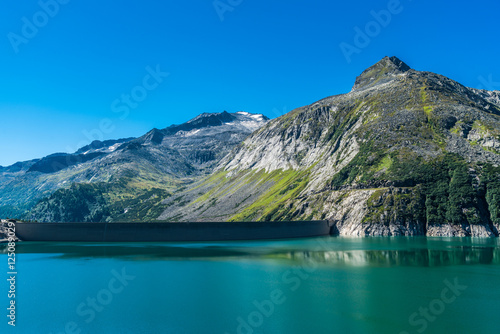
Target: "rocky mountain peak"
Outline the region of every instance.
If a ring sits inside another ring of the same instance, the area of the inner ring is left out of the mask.
[[[153,144],[161,144],[162,141],[164,137],[164,134],[159,129],[155,128],[151,129],[146,135],[143,136],[143,142],[145,143],[149,142]]]
[[[270,119],[261,114],[255,114],[239,111],[241,112],[231,113],[225,111],[218,113],[203,113],[181,125],[173,125],[161,130],[166,135],[174,135],[177,133],[183,133],[195,130],[231,125],[247,128],[252,131],[253,131],[266,123]]]
[[[228,111],[224,111],[220,113],[203,113],[185,123],[196,125],[199,126],[199,125],[204,126],[219,125],[224,123],[225,122],[230,122],[234,120],[234,116],[227,112]]]
[[[354,85],[352,91],[357,90],[369,88],[375,86],[373,85],[384,83],[392,80],[396,76],[411,70],[411,68],[405,63],[395,56],[389,57],[386,56],[381,60],[361,73],[361,75],[357,77]]]
[[[390,57],[385,57],[378,63],[383,62],[387,63],[390,65],[388,66],[393,66],[400,72],[405,72],[411,69],[408,65],[398,58],[394,56]]]

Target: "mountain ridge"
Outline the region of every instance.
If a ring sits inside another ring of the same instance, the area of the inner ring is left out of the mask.
[[[213,219],[250,220],[330,219],[340,235],[474,235],[489,236],[498,235],[498,204],[494,198],[498,188],[485,189],[494,183],[484,179],[498,177],[497,170],[500,160],[500,106],[477,92],[441,75],[413,70],[396,58],[386,57],[359,75],[350,93],[328,97],[273,120],[250,136],[219,163],[214,176],[195,190],[206,195],[199,196],[188,190],[180,195],[188,203],[179,208],[167,198],[164,202],[170,206],[159,218],[169,220],[209,220]],[[461,177],[462,186],[472,191],[469,198],[459,203],[454,198],[454,172]],[[442,184],[443,190],[432,187],[433,182]],[[440,190],[445,204],[438,204]],[[464,175],[463,168],[473,169]]]
[[[326,219],[330,221],[333,233],[352,236],[426,235],[431,236],[499,236],[500,222],[500,92],[468,88],[453,80],[435,73],[415,70],[396,57],[385,57],[357,77],[350,92],[331,96],[294,110],[273,120],[243,112],[233,113],[202,114],[182,125],[173,125],[164,129],[154,129],[141,137],[122,143],[108,156],[120,156],[114,160],[108,160],[105,171],[114,171],[107,178],[98,173],[90,178],[91,183],[83,183],[74,177],[70,187],[65,187],[38,201],[30,210],[29,217],[40,221],[114,221],[119,220],[142,221],[156,220],[169,221],[264,221]]]
[[[204,175],[215,161],[251,133],[253,129],[267,122],[267,117],[260,114],[251,114],[254,118],[236,113],[225,113],[231,118],[225,123],[191,125],[191,132],[180,130],[172,132],[172,126],[161,130],[153,129],[141,137],[102,141],[95,141],[79,149],[74,153],[60,153],[27,162],[21,162],[1,170],[0,179],[0,214],[7,217],[20,216],[30,219],[44,221],[43,217],[38,217],[36,213],[28,213],[43,198],[49,198],[60,189],[72,189],[73,185],[90,183],[76,188],[74,194],[66,191],[64,196],[81,196],[77,192],[91,187],[97,197],[102,197],[103,191],[108,197],[107,202],[114,202],[117,197],[130,198],[134,196],[141,197],[144,193],[156,188],[161,189],[162,197],[175,190],[178,186]],[[217,118],[224,113],[212,113],[204,116]],[[54,215],[49,215],[47,219],[52,219]]]

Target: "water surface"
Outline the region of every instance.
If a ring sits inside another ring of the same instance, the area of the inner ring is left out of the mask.
[[[283,241],[188,243],[54,243],[26,242],[17,244],[17,269],[16,294],[17,316],[15,330],[7,325],[7,309],[3,306],[1,333],[8,333],[232,333],[497,333],[500,304],[500,239],[440,238],[337,238],[329,237]],[[8,285],[2,282],[3,305],[8,306]],[[7,274],[7,256],[3,253],[0,260]]]

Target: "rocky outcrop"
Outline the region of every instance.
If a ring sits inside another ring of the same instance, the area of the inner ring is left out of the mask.
[[[402,61],[396,57],[384,57],[381,61],[370,67],[364,71],[357,77],[354,85],[352,91],[360,90],[369,88],[385,83],[392,81],[396,76],[404,73],[412,69]]]
[[[348,236],[413,236],[425,234],[425,220],[418,216],[419,211],[411,206],[419,205],[418,200],[414,198],[413,191],[407,189],[389,187],[391,188],[380,188],[376,190],[355,190],[347,191],[344,197],[337,207],[345,209],[340,211],[340,215],[336,212],[332,212],[333,216],[333,222],[339,235]]]
[[[2,219],[0,223],[0,244],[4,243],[13,242],[19,242],[19,240],[16,235],[11,232],[13,231],[9,231],[9,222],[16,222],[13,220],[8,220]],[[7,253],[7,249],[5,247],[2,252]]]
[[[433,224],[427,227],[427,236],[435,236],[458,237],[493,237],[498,236],[498,232],[492,230],[490,226],[487,224],[474,225],[470,224],[461,224],[459,225],[447,223],[443,223],[441,224]]]

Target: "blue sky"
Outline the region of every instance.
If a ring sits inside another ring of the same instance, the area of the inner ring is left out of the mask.
[[[341,2],[312,0],[271,1],[267,0],[120,1],[72,0],[5,0],[0,15],[0,113],[2,128],[0,147],[0,166],[57,152],[74,151],[91,139],[108,139],[142,135],[153,127],[162,128],[174,123],[182,123],[203,112],[244,111],[264,114],[271,118],[324,97],[349,91],[357,75],[384,56],[397,56],[417,70],[427,70],[446,75],[468,86],[500,90],[500,46],[498,34],[499,1],[450,1],[406,0]],[[368,35],[356,39],[357,30]],[[347,57],[341,46],[350,51]]]

